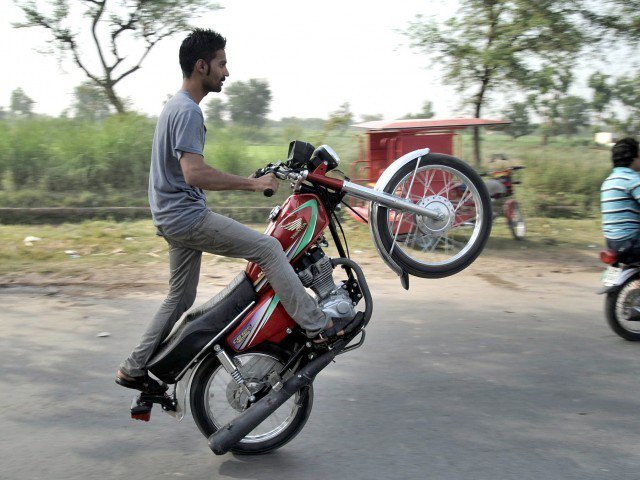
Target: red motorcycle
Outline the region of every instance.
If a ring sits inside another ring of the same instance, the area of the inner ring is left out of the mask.
[[[526,223],[518,202],[513,198],[514,194],[513,186],[522,183],[514,178],[514,172],[526,168],[523,166],[513,166],[492,171],[482,175],[486,177],[485,182],[492,200],[495,216],[501,211],[515,240],[523,240],[526,234]]]
[[[165,382],[174,385],[172,393],[158,396],[141,393],[132,403],[132,418],[149,421],[152,404],[157,403],[167,412],[181,419],[184,413],[187,395],[194,420],[216,454],[228,452],[259,454],[280,448],[299,433],[310,415],[313,401],[313,380],[335,357],[362,346],[373,309],[372,297],[361,268],[349,258],[346,241],[336,213],[347,195],[370,201],[369,218],[373,241],[382,258],[400,278],[403,286],[408,289],[408,274],[430,278],[439,278],[459,272],[473,262],[483,249],[491,229],[491,204],[485,185],[472,168],[455,158],[419,150],[401,157],[386,170],[373,189],[354,184],[338,172],[339,158],[326,144],[316,149],[307,142],[291,142],[287,162],[268,165],[257,172],[258,176],[273,172],[280,179],[292,182],[293,195],[272,210],[266,233],[278,239],[303,283],[315,293],[319,306],[333,317],[355,318],[356,329],[326,343],[315,343],[309,340],[286,312],[257,264],[249,263],[230,285],[204,305],[189,312],[159,348],[148,365],[149,372]],[[463,204],[474,208],[474,222],[460,221],[459,210]],[[339,254],[339,258],[329,258],[322,249],[328,246],[327,228]],[[342,279],[338,282],[333,278],[339,269]]]

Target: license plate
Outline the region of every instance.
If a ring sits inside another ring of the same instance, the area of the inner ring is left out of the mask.
[[[602,274],[601,278],[602,282],[605,286],[613,286],[618,284],[618,280],[623,269],[620,268],[609,266]]]

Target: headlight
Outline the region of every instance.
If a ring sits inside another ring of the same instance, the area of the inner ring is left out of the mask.
[[[330,146],[326,145],[321,145],[320,147],[316,148],[312,155],[309,163],[311,167],[316,168],[322,163],[326,161],[327,167],[327,172],[334,169],[340,164],[340,160],[337,154]]]

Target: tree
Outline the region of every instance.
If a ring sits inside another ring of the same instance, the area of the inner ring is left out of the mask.
[[[10,101],[10,110],[13,114],[17,115],[26,116],[30,116],[33,114],[32,109],[35,102],[29,97],[26,94],[21,88],[17,88],[12,91]]]
[[[111,105],[121,114],[127,107],[115,90],[115,86],[125,78],[139,70],[152,48],[163,39],[190,28],[188,22],[192,18],[196,18],[203,13],[219,7],[208,0],[135,0],[117,2],[113,0],[50,0],[42,3],[35,0],[22,1],[14,0],[25,15],[26,21],[13,25],[17,28],[39,27],[46,30],[52,40],[51,51],[56,51],[62,60],[69,54],[75,65],[83,71],[93,85],[103,90]],[[79,10],[85,19],[84,29],[89,31],[91,42],[84,41],[83,29],[73,29],[71,19]],[[138,50],[122,43],[127,39],[136,39],[143,44]],[[89,66],[95,63],[100,67]]]
[[[238,123],[249,126],[262,127],[266,121],[266,117],[270,109],[270,105],[272,98],[271,90],[267,81],[259,79],[251,79],[247,82],[239,81],[232,83],[227,87],[226,92],[228,99],[227,107],[232,121]]]
[[[339,107],[335,112],[331,112],[328,120],[325,126],[325,131],[331,131],[337,129],[342,133],[346,132],[349,126],[353,121],[353,114],[350,109],[350,103],[346,102]]]
[[[640,0],[605,0],[600,2],[595,2],[591,4],[588,2],[577,2],[577,6],[576,11],[580,13],[596,28],[598,33],[602,35],[604,40],[611,40],[616,46],[619,45],[620,39],[625,39],[632,44],[636,44],[640,43]]]
[[[364,122],[378,121],[383,119],[383,115],[381,114],[363,114],[361,117],[361,121]]]
[[[414,114],[410,113],[401,118],[406,119],[428,119],[434,117],[435,113],[433,109],[433,103],[427,99],[423,104],[421,112]]]
[[[527,80],[527,84],[531,92],[528,97],[529,104],[542,120],[540,127],[542,137],[541,141],[542,145],[546,145],[550,136],[557,134],[557,120],[559,117],[559,107],[561,99],[565,97],[573,80],[573,76],[571,64],[566,64],[562,65],[557,62],[552,62],[542,67]]]
[[[615,93],[615,98],[630,112],[626,119],[619,123],[619,127],[626,135],[637,135],[640,131],[640,73],[633,75],[626,75],[617,79],[614,89]]]
[[[224,124],[224,116],[227,110],[227,106],[222,99],[215,97],[206,102],[206,114],[208,122],[214,125],[220,126]]]
[[[445,67],[445,80],[452,83],[463,96],[465,101],[473,107],[474,116],[479,119],[488,96],[492,91],[524,83],[541,61],[552,55],[564,62],[575,56],[581,48],[586,37],[573,21],[573,0],[460,0],[460,10],[456,16],[446,21],[443,27],[439,27],[434,20],[426,20],[419,16],[411,25],[407,33],[412,40],[412,45],[428,53],[435,52],[434,62]],[[474,155],[476,164],[481,165],[479,128],[474,128]]]
[[[75,118],[92,121],[101,120],[107,117],[110,113],[110,102],[104,91],[89,80],[74,88],[74,96],[73,113]]]
[[[599,72],[595,72],[588,78],[588,87],[593,90],[593,95],[591,103],[591,107],[594,112],[596,112],[597,118],[596,120],[599,125],[603,122],[604,112],[613,100],[614,94],[614,85],[609,83],[610,76]]]
[[[578,133],[579,129],[589,125],[590,102],[581,97],[573,95],[568,95],[560,99],[557,106],[558,117],[555,121],[556,127],[556,131],[561,134],[568,136]]]
[[[518,138],[526,135],[532,132],[534,128],[530,121],[529,109],[531,105],[527,102],[512,102],[504,112],[504,118],[511,123],[505,127],[505,131],[514,138]]]

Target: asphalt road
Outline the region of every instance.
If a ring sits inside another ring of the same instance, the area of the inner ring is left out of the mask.
[[[3,406],[0,410],[0,477],[4,479],[152,479],[182,477],[193,479],[448,479],[640,479],[640,380],[640,344],[628,343],[610,332],[602,315],[602,298],[593,293],[599,286],[595,268],[557,269],[545,265],[533,271],[522,263],[495,273],[474,267],[454,277],[440,280],[413,280],[410,292],[403,291],[392,274],[371,279],[376,304],[365,347],[340,357],[316,379],[314,409],[304,430],[295,440],[274,454],[256,457],[214,456],[189,415],[180,423],[155,408],[150,423],[131,421],[128,415],[132,392],[113,384],[115,370],[163,298],[157,293],[121,291],[110,298],[98,293],[32,288],[0,289],[0,385]]]

